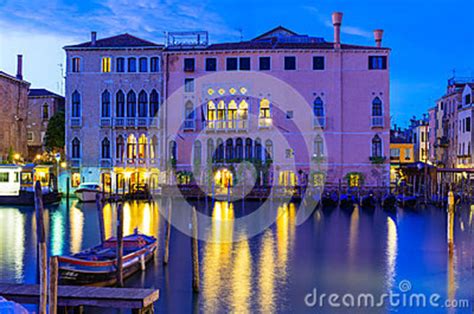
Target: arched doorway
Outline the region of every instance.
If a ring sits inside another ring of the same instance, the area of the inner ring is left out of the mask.
[[[216,189],[226,190],[227,189],[233,185],[233,172],[226,168],[220,168],[215,172],[214,177],[214,181]]]

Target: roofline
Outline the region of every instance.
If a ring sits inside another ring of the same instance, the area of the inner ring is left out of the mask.
[[[299,34],[281,25],[279,25],[268,31],[252,39],[252,41],[261,39],[262,38],[273,32],[277,29],[282,29],[292,34],[293,35],[299,35]]]
[[[134,46],[128,47],[76,47],[72,45],[68,45],[70,46],[64,46],[63,49],[67,51],[90,51],[97,50],[95,51],[106,50],[164,50],[165,46],[166,45],[148,46],[140,46],[132,47]]]
[[[14,81],[27,85],[31,85],[31,83],[25,80],[16,78],[16,77],[4,72],[1,72],[0,70],[0,76],[4,77],[10,80]]]
[[[162,51],[165,53],[177,53],[181,52],[185,53],[200,52],[200,53],[207,52],[237,52],[235,53],[244,52],[249,52],[256,51],[260,52],[263,51],[267,52],[288,51],[319,51],[342,52],[375,52],[373,51],[390,53],[393,49],[382,47],[382,48],[367,46],[361,46],[361,48],[345,48],[341,49],[327,48],[269,48],[235,49],[218,49],[198,48],[176,49],[170,49],[166,48]]]

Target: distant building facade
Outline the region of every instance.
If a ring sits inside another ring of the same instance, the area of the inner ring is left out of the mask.
[[[30,160],[34,159],[36,154],[42,153],[44,146],[44,139],[47,129],[49,120],[59,111],[64,111],[65,101],[64,97],[45,89],[30,89],[28,95],[27,133],[28,156]]]
[[[420,119],[413,118],[410,122],[409,129],[409,134],[411,141],[414,145],[414,158],[416,162],[422,162],[426,163],[429,159],[428,153],[430,149],[429,132],[429,117],[424,116]]]
[[[461,104],[458,110],[458,121],[457,123],[458,127],[456,131],[458,140],[457,153],[457,168],[474,168],[473,159],[473,150],[472,146],[474,138],[473,122],[474,116],[474,103],[473,99],[474,95],[474,83],[465,84],[462,94]]]
[[[66,157],[73,187],[84,181],[93,182],[101,182],[106,190],[121,189],[125,186],[136,186],[147,181],[158,181],[161,158],[160,139],[161,126],[159,112],[162,100],[162,90],[163,78],[161,68],[161,57],[163,46],[126,34],[98,40],[96,33],[91,32],[91,41],[81,44],[64,47],[67,57],[66,90]]]
[[[30,84],[23,79],[22,70],[22,56],[18,55],[17,73],[15,77],[4,72],[0,71],[0,157],[5,160],[11,148],[16,154],[20,154],[21,158],[25,158],[27,154],[27,135],[26,128],[28,101],[28,91]]]

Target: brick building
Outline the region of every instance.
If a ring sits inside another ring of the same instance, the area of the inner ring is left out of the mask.
[[[18,54],[17,65],[17,72],[16,77],[0,70],[0,156],[3,160],[7,158],[8,153],[11,148],[22,157],[26,157],[27,153],[27,133],[26,128],[28,101],[28,91],[30,84],[23,79],[22,70],[22,56]]]

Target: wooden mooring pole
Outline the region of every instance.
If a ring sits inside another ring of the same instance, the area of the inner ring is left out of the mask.
[[[192,282],[193,290],[195,293],[199,292],[199,265],[198,242],[198,232],[197,217],[197,213],[195,207],[193,207],[192,212],[192,235],[191,239],[192,261],[192,275],[193,279]]]
[[[167,216],[167,224],[165,240],[164,254],[163,261],[163,265],[167,265],[169,261],[169,246],[171,231],[171,223],[172,205],[171,198],[169,198],[167,204],[168,209]]]
[[[39,314],[46,314],[48,286],[47,281],[47,254],[45,234],[44,217],[44,211],[42,197],[42,190],[40,181],[36,181],[34,193],[36,214],[37,230],[38,264],[40,291]]]
[[[49,314],[56,314],[57,312],[57,305],[58,283],[58,260],[56,256],[54,256],[50,258],[49,284]]]
[[[99,223],[99,227],[101,244],[105,242],[105,229],[104,225],[103,208],[104,203],[102,202],[100,193],[97,193],[96,196],[96,204],[98,217]]]
[[[123,287],[123,205],[122,203],[118,203],[117,208],[117,250],[116,254],[117,262],[117,275],[116,273],[117,283],[118,287]]]

